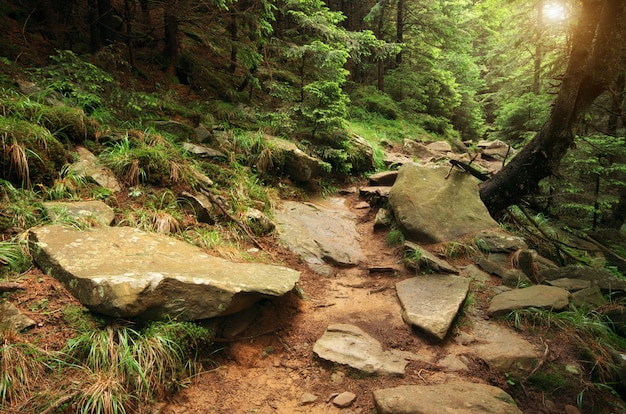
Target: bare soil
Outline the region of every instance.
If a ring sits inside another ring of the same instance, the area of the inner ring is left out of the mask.
[[[468,355],[470,369],[465,372],[447,372],[432,362],[448,354],[456,344],[450,337],[440,344],[404,324],[395,292],[395,283],[415,275],[401,264],[402,252],[400,247],[386,245],[387,231],[373,232],[374,209],[356,207],[360,201],[356,192],[346,197],[346,202],[356,216],[360,244],[366,255],[365,261],[355,268],[336,268],[335,276],[325,277],[312,272],[300,259],[269,239],[263,242],[270,254],[280,263],[301,271],[300,294],[294,291],[279,299],[263,301],[257,305],[255,317],[246,330],[233,338],[226,338],[224,329],[232,320],[227,318],[206,322],[217,329],[216,348],[205,350],[205,371],[192,378],[186,388],[168,400],[155,404],[154,411],[165,414],[201,413],[374,413],[373,390],[407,384],[438,384],[457,378],[498,386],[512,395],[524,413],[564,413],[566,404],[575,405],[580,389],[586,389],[584,412],[609,413],[608,403],[617,398],[609,393],[600,395],[581,380],[579,388],[562,388],[548,395],[524,384],[512,383],[501,373],[493,371],[481,359]],[[312,351],[313,345],[329,325],[335,323],[347,323],[356,325],[381,342],[384,349],[396,348],[423,356],[425,361],[410,361],[404,377],[371,376],[317,358]],[[61,284],[33,268],[23,276],[26,290],[12,294],[11,300],[27,315],[37,322],[37,326],[23,335],[26,340],[44,344],[51,349],[60,349],[73,333],[62,314],[69,305],[81,306]],[[564,364],[577,356],[566,335],[551,335],[547,363]],[[358,398],[350,407],[341,409],[333,405],[332,398],[343,391],[353,392]],[[476,291],[472,314],[482,318],[488,299],[483,291]],[[541,349],[547,334],[534,332],[527,338]],[[455,331],[469,329],[462,315],[456,323]],[[305,392],[318,397],[313,403],[303,404]],[[389,272],[372,272],[371,268],[391,268]],[[500,284],[494,277],[491,283]],[[457,264],[466,264],[462,258]]]

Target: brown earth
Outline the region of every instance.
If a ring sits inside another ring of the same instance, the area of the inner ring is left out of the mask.
[[[500,387],[512,395],[524,413],[563,413],[567,404],[576,405],[578,392],[586,388],[585,401],[591,412],[605,413],[605,404],[615,397],[608,394],[600,395],[581,380],[580,389],[559,389],[551,395],[536,391],[522,383],[508,382],[503,373],[492,371],[482,360],[469,355],[469,372],[447,372],[430,362],[411,361],[404,377],[371,376],[317,358],[312,351],[314,343],[331,323],[347,323],[356,325],[381,342],[384,349],[394,348],[419,354],[429,361],[435,361],[448,354],[456,343],[448,337],[443,343],[436,343],[403,323],[395,291],[395,283],[414,275],[401,264],[402,252],[399,247],[391,247],[386,244],[387,231],[373,232],[374,210],[354,207],[361,201],[356,194],[347,196],[347,204],[356,215],[361,247],[366,254],[366,260],[355,268],[337,268],[334,276],[326,277],[313,273],[295,256],[274,243],[266,249],[278,262],[301,271],[300,294],[295,291],[278,299],[258,303],[255,318],[245,331],[233,339],[224,338],[225,331],[219,330],[228,324],[228,319],[208,321],[209,325],[217,328],[216,349],[205,350],[211,362],[205,365],[206,370],[190,380],[188,387],[166,401],[155,405],[155,412],[166,414],[201,413],[373,413],[375,409],[372,390],[406,384],[438,384],[459,377]],[[33,268],[23,276],[26,289],[12,295],[11,300],[27,315],[37,322],[37,326],[23,335],[25,340],[45,344],[51,349],[60,349],[73,334],[63,317],[63,308],[79,303],[56,281]],[[544,339],[549,335],[549,352],[546,356],[548,362],[564,364],[575,355],[567,335],[535,332],[526,339],[545,349]],[[358,398],[349,408],[341,409],[333,406],[332,396],[345,391],[353,392]],[[483,316],[488,299],[483,292],[474,291],[473,315]],[[454,330],[470,329],[466,318],[461,315]],[[314,403],[302,405],[302,397],[306,392],[318,397]],[[394,272],[371,272],[370,268],[393,268]],[[494,277],[490,283],[499,284],[500,280]]]

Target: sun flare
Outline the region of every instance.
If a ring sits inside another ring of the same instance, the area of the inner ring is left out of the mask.
[[[561,22],[567,18],[567,12],[564,6],[557,2],[549,2],[544,5],[543,9],[543,13],[546,19],[551,22]]]

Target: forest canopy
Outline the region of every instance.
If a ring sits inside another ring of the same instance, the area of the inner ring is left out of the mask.
[[[161,94],[158,73],[186,86],[202,100],[215,102],[215,116],[228,118],[227,106],[243,105],[254,109],[268,131],[302,143],[311,151],[330,156],[329,163],[347,173],[351,168],[345,161],[346,129],[350,122],[416,124],[428,134],[473,145],[483,139],[499,139],[532,158],[532,164],[520,157],[495,179],[482,185],[483,200],[494,214],[522,200],[549,214],[573,214],[593,227],[600,224],[619,228],[624,222],[626,187],[624,183],[624,19],[622,1],[520,0],[429,0],[417,2],[382,0],[280,0],[171,0],[76,0],[69,2],[2,0],[3,60],[29,66],[57,63],[58,72],[46,74],[48,86],[64,94],[73,96],[87,113],[94,113],[108,100],[127,103],[116,115],[129,120],[145,117],[145,107],[156,104],[149,94]],[[140,101],[106,91],[106,82],[94,83],[94,91],[72,90],[72,56],[88,56],[101,75],[118,72],[122,79],[142,79],[147,95]],[[541,146],[528,145],[538,134],[546,138]],[[254,123],[239,121],[237,127],[253,127]]]

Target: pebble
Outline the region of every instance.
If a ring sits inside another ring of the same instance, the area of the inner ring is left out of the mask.
[[[333,400],[333,404],[338,407],[341,408],[345,408],[349,406],[356,400],[356,396],[354,393],[346,391],[336,396]]]

